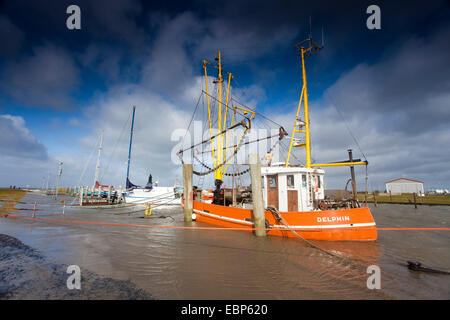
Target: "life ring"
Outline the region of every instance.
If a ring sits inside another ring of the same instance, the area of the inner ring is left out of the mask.
[[[319,204],[319,208],[322,210],[326,210],[328,209],[328,205],[324,202],[322,200]]]

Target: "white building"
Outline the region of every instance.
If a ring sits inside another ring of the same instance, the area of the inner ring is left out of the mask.
[[[409,193],[424,194],[424,189],[423,182],[421,181],[405,178],[401,178],[397,179],[385,182],[386,186],[386,192],[394,194]]]

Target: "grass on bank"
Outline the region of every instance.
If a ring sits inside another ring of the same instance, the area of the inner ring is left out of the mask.
[[[410,194],[394,195],[390,196],[389,194],[375,194],[375,198],[377,203],[383,203],[414,204],[414,196],[412,193]],[[450,205],[450,196],[440,195],[433,195],[417,196],[416,194],[416,202],[419,206],[420,204],[429,205]],[[374,201],[374,193],[369,193],[366,201],[373,203]],[[365,201],[365,193],[358,193],[358,201]]]
[[[18,189],[0,188],[0,217],[5,217],[9,213],[17,211],[14,207],[19,200],[26,194],[26,191]]]

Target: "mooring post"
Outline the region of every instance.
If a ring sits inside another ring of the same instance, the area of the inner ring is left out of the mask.
[[[350,166],[351,177],[352,187],[352,191],[353,199],[356,200],[357,200],[357,195],[356,182],[355,175],[354,166]],[[353,162],[352,151],[352,149],[348,149],[349,159],[350,162]]]
[[[417,202],[416,193],[413,193],[414,203],[415,209],[417,209]]]
[[[32,217],[35,218],[36,210],[37,203],[35,200],[33,208],[33,213]]]
[[[192,221],[193,207],[193,168],[192,164],[183,164],[183,189],[184,195],[183,193],[184,209],[184,221],[188,222]]]
[[[236,198],[235,181],[235,176],[233,173],[232,180],[232,205],[233,207],[236,206]]]
[[[266,236],[265,223],[265,210],[263,197],[261,177],[261,165],[259,157],[257,154],[249,154],[249,160],[251,180],[252,195],[253,205],[253,210],[255,233],[256,236],[261,237]]]
[[[80,206],[84,205],[83,204],[83,196],[84,192],[83,187],[79,187],[79,192],[80,202]]]

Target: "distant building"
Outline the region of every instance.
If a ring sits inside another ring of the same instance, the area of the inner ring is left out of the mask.
[[[397,179],[385,182],[386,186],[386,192],[394,194],[409,193],[424,194],[424,189],[423,182],[421,181],[405,178],[401,178]]]

